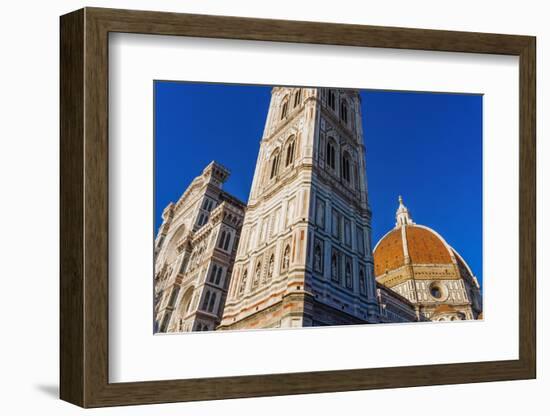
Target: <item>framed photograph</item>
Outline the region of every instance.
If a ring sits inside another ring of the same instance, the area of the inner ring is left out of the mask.
[[[535,37],[91,8],[61,16],[61,364],[61,399],[85,407],[93,407],[525,379],[536,378],[535,200]]]

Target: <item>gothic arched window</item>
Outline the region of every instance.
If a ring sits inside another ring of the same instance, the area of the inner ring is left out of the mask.
[[[243,294],[246,288],[247,279],[247,275],[248,275],[246,268],[243,273],[239,290],[239,294]]]
[[[322,245],[320,241],[316,241],[315,243],[314,252],[314,268],[317,272],[321,272],[322,274],[323,268],[323,260]]]
[[[226,232],[224,231],[222,231],[220,239],[219,238],[218,248],[223,248],[224,242],[226,236]]]
[[[352,270],[351,259],[347,258],[346,260],[345,271],[346,288],[351,288],[353,287],[352,274]]]
[[[213,293],[210,300],[208,307],[208,312],[213,312],[214,307],[216,299],[216,293]]]
[[[294,137],[291,137],[288,142],[286,150],[286,157],[285,166],[289,166],[294,160],[294,156],[295,142]]]
[[[217,272],[218,268],[218,266],[217,265],[213,265],[210,275],[209,280],[210,282],[214,282],[215,276]]]
[[[206,311],[209,303],[210,297],[210,293],[211,292],[207,291],[205,296],[203,302],[201,309],[205,311]]]
[[[262,266],[261,261],[259,261],[256,266],[253,283],[253,287],[256,287],[258,284],[260,280],[261,274],[261,270]]]
[[[344,100],[342,100],[340,106],[340,117],[342,121],[346,124],[347,124],[348,120],[348,109],[347,102]]]
[[[272,179],[278,174],[279,162],[279,153],[277,152],[272,156],[271,165],[270,179]]]
[[[298,106],[300,104],[301,98],[301,89],[298,89],[295,94],[294,99],[294,108]]]
[[[363,268],[361,268],[359,272],[359,282],[360,292],[362,295],[366,295],[366,288],[365,273]]]
[[[328,141],[327,139],[326,152],[326,162],[329,167],[333,169],[335,169],[335,156],[336,152],[335,145],[333,140],[330,136]]]
[[[285,118],[287,116],[288,110],[288,101],[287,97],[285,97],[284,102],[282,106],[281,113],[281,120]]]
[[[328,104],[331,109],[334,110],[336,109],[336,97],[334,91],[331,89],[329,89],[328,92]]]
[[[331,277],[333,281],[335,281],[339,282],[340,280],[340,273],[339,269],[340,269],[339,261],[339,257],[338,253],[334,251],[332,254],[331,259]]]
[[[267,275],[267,279],[268,281],[272,279],[274,270],[274,256],[273,253],[270,257],[268,264]]]
[[[290,261],[290,245],[287,245],[284,250],[282,262],[282,269],[283,271],[287,271],[289,267]]]
[[[344,152],[343,156],[342,157],[342,176],[345,181],[350,182],[351,180],[351,169],[350,164],[351,158],[349,154],[350,153]]]
[[[229,248],[229,244],[231,239],[231,235],[232,234],[228,233],[226,235],[225,243],[224,241],[223,249],[227,251]]]
[[[221,280],[222,271],[223,271],[221,267],[218,267],[215,280],[215,284],[218,285],[220,284]]]

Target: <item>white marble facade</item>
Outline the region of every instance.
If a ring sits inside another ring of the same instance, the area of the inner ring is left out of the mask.
[[[155,241],[155,332],[205,331],[214,330],[220,322],[230,278],[244,214],[245,204],[222,190],[222,185],[229,175],[229,171],[218,163],[212,162],[204,170],[200,176],[196,177],[178,201],[167,206],[163,213],[163,221]]]

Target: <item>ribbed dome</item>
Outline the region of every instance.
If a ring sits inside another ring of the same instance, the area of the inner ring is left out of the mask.
[[[399,196],[399,206],[396,213],[396,226],[379,241],[374,250],[374,256],[375,276],[377,277],[406,265],[457,265],[460,277],[471,276],[471,272],[465,263],[451,246],[435,231],[425,226],[415,224],[410,215],[408,209],[404,206],[402,198]],[[457,270],[454,266],[452,270]]]
[[[395,293],[404,297],[415,306],[417,315],[429,320],[451,320],[476,319],[481,310],[482,304],[479,284],[464,259],[445,240],[439,233],[428,227],[416,224],[412,219],[401,197],[399,197],[399,206],[396,212],[396,226],[382,237],[373,250],[375,279],[377,284],[388,289],[388,293]]]
[[[404,225],[391,231],[382,238],[374,250],[375,275],[378,276],[386,272],[400,267],[406,264],[405,259],[405,253],[407,253],[411,264],[449,264],[453,263],[449,249],[440,237],[428,228],[412,224]],[[406,248],[403,246],[406,240]]]

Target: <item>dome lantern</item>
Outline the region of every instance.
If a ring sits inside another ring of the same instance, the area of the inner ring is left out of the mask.
[[[399,206],[396,212],[396,227],[394,228],[398,228],[404,225],[410,225],[414,224],[414,222],[410,216],[409,212],[407,208],[403,203],[403,200],[401,195],[400,194],[398,198]]]

